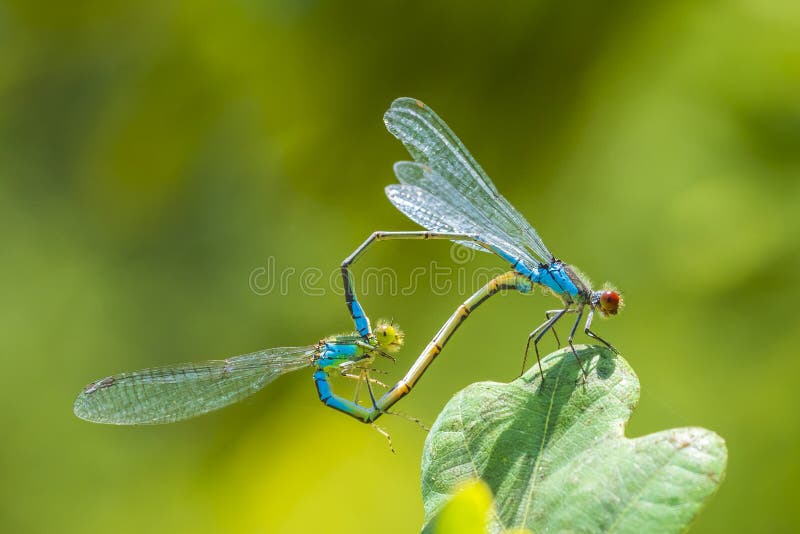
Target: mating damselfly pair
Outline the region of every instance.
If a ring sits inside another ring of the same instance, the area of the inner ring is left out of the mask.
[[[270,349],[232,358],[149,369],[115,375],[91,383],[79,395],[73,408],[77,416],[93,422],[117,424],[156,424],[183,420],[226,406],[254,394],[282,374],[309,367],[314,369],[313,377],[319,398],[325,404],[370,425],[411,390],[459,326],[476,307],[503,289],[528,293],[537,285],[560,299],[562,307],[545,312],[545,321],[529,334],[523,357],[523,372],[531,344],[534,348],[543,381],[538,343],[566,314],[576,314],[566,342],[587,375],[572,341],[586,313],[585,334],[616,350],[590,329],[596,312],[603,316],[616,315],[623,304],[619,293],[609,286],[596,291],[580,272],[552,255],[535,230],[501,194],[451,129],[428,107],[418,100],[402,98],[395,100],[383,118],[388,130],[404,144],[414,161],[395,163],[394,170],[400,183],[387,186],[385,193],[394,206],[426,231],[374,232],[341,263],[346,305],[355,326],[355,333],[326,338],[311,346]],[[356,295],[350,268],[377,240],[450,240],[469,248],[492,253],[511,265],[511,270],[494,278],[459,306],[436,334],[402,378],[379,397],[374,394],[372,385],[384,385],[369,374],[376,356],[392,360],[403,343],[403,333],[393,324],[378,321],[374,330]],[[341,375],[357,381],[355,397],[352,401],[334,393],[329,376]],[[363,383],[368,391],[369,404],[359,402],[358,393]]]

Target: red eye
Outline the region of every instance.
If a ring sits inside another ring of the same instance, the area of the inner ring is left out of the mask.
[[[603,292],[600,297],[600,302],[601,310],[605,313],[609,314],[614,315],[618,312],[620,301],[620,296],[617,292],[612,290],[608,290]]]

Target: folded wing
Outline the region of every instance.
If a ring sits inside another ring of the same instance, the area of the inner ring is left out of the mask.
[[[314,346],[270,349],[223,360],[214,360],[148,369],[115,375],[96,381],[85,388],[78,396],[74,405],[74,412],[78,417],[92,422],[123,425],[171,423],[200,415],[239,401],[257,392],[279,376],[311,365]]]

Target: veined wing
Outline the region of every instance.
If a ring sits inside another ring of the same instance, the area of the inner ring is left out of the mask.
[[[86,387],[78,396],[74,405],[74,412],[78,417],[92,422],[123,425],[169,423],[186,419],[215,410],[243,399],[257,392],[279,376],[311,365],[315,346],[270,349],[226,359],[180,364],[175,366],[154,368],[114,375],[94,382]]]
[[[485,226],[478,224],[445,201],[442,196],[434,195],[423,189],[414,185],[398,184],[393,184],[385,187],[385,193],[392,204],[401,212],[413,221],[431,231],[474,234],[487,244],[493,245],[513,256],[521,258],[527,258],[528,254],[513,243],[511,239],[503,239],[498,232],[493,233],[487,231]],[[461,245],[485,252],[491,252],[473,241],[455,241]],[[405,162],[409,165],[415,166],[420,164]]]
[[[417,219],[421,207],[432,216],[428,218],[438,220],[441,225],[446,225],[453,230],[440,230],[476,234],[480,236],[481,240],[493,245],[518,258],[528,258],[532,265],[539,261],[531,258],[529,253],[519,245],[519,238],[515,238],[499,227],[481,211],[471,209],[471,204],[466,204],[463,195],[427,165],[415,162],[405,162],[401,161],[394,164],[394,171],[402,185],[393,185],[386,188],[387,195],[392,203],[402,212],[419,224],[433,231],[440,231],[431,227],[431,223],[426,224]],[[406,188],[406,194],[389,194],[390,188]],[[484,251],[488,250],[472,242],[462,242],[458,243]],[[413,191],[414,203],[402,202],[402,198]],[[417,218],[412,215],[412,210]]]
[[[507,239],[526,247],[534,261],[548,263],[554,258],[536,232],[524,218],[499,192],[483,170],[448,126],[428,107],[421,102],[410,98],[401,98],[394,101],[384,116],[384,121],[389,131],[401,141],[415,160],[431,168],[433,172],[425,174],[422,181],[412,184],[428,191],[435,196],[441,194],[443,187],[437,180],[447,184],[458,195],[449,199],[447,203],[477,224],[484,225],[481,235],[493,233],[503,240]]]

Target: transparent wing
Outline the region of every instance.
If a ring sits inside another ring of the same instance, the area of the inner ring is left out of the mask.
[[[392,204],[402,213],[421,226],[433,232],[464,233],[475,233],[476,228],[467,224],[459,226],[454,221],[449,221],[445,214],[449,213],[449,206],[443,202],[418,187],[392,184],[385,188],[385,194]],[[461,245],[488,253],[488,251],[476,243],[469,241],[457,241]]]
[[[445,220],[458,232],[465,232],[478,234],[486,242],[496,246],[518,258],[527,258],[532,265],[539,261],[531,258],[530,253],[523,248],[519,237],[511,235],[503,228],[499,226],[483,211],[471,209],[471,205],[466,205],[463,195],[430,167],[425,164],[414,162],[397,162],[394,166],[394,171],[400,182],[406,186],[412,186],[426,194],[417,199],[420,204],[430,206],[437,202],[441,220]]]
[[[86,387],[78,396],[74,405],[74,412],[78,417],[92,422],[124,425],[169,423],[186,419],[215,410],[243,399],[257,392],[279,376],[311,365],[315,346],[303,347],[275,348],[221,360],[181,364],[176,366],[155,368],[119,374],[96,381]]]
[[[450,232],[476,234],[485,242],[518,257],[527,257],[526,253],[513,244],[501,239],[495,234],[487,234],[484,228],[464,216],[441,199],[418,187],[411,185],[403,185],[393,184],[385,188],[386,196],[394,206],[411,220],[431,231],[438,232]],[[485,252],[489,250],[471,241],[455,241],[464,246]]]
[[[421,102],[410,98],[401,98],[394,101],[384,116],[384,121],[389,131],[402,142],[415,161],[430,167],[432,172],[425,172],[422,180],[413,184],[436,196],[443,194],[448,195],[447,204],[474,223],[483,225],[481,235],[494,234],[502,241],[509,240],[526,248],[529,252],[522,256],[540,262],[549,263],[554,258],[536,232],[518,211],[501,195],[488,177],[450,128],[428,107]]]

